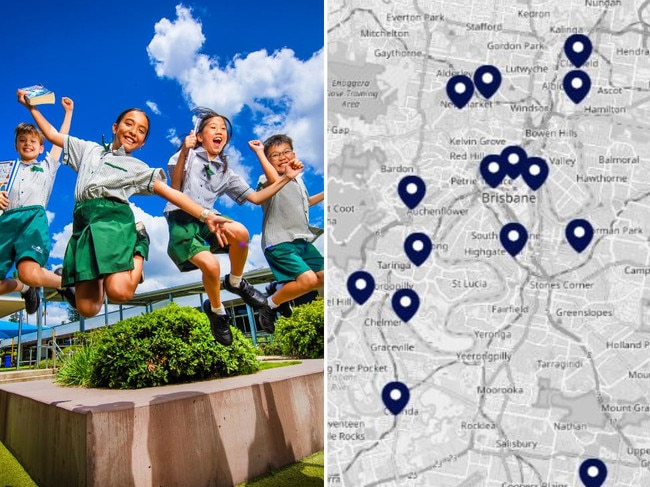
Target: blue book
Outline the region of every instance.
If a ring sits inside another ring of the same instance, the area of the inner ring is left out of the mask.
[[[37,84],[19,89],[26,91],[25,99],[30,105],[51,104],[55,103],[55,94],[41,84]]]
[[[10,192],[15,180],[18,170],[20,161],[15,160],[10,161],[0,161],[0,191],[5,191],[8,193]]]
[[[20,162],[17,159],[12,161],[0,161],[0,192],[5,192],[9,193],[11,190],[15,181],[19,167]],[[3,212],[3,210],[0,210],[0,216]]]

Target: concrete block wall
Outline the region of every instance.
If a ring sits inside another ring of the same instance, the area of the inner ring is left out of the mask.
[[[183,487],[231,486],[319,451],[324,447],[324,403],[323,360],[308,360],[299,365],[263,371],[253,375],[196,383],[127,391],[63,388],[49,380],[0,385],[0,439],[18,459],[40,487],[69,486],[105,487],[110,486],[176,486]]]

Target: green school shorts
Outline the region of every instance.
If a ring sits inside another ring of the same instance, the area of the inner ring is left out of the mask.
[[[44,208],[38,204],[5,211],[0,217],[0,226],[2,233],[0,240],[0,276],[3,280],[15,263],[27,258],[34,260],[42,267],[46,265],[50,251],[50,242],[47,217]]]
[[[71,285],[75,282],[98,279],[106,275],[134,269],[133,260],[137,240],[133,213],[128,203],[102,198],[98,198],[76,203],[73,213],[73,232],[67,246],[64,258],[62,282],[63,286]],[[148,244],[138,250],[146,260],[148,256]]]
[[[182,210],[175,210],[166,215],[169,233],[169,239],[167,251],[169,256],[181,272],[188,272],[198,268],[188,260],[202,251],[208,251],[214,254],[223,253],[228,253],[230,246],[220,247],[215,236],[206,225]]]
[[[317,272],[324,269],[324,258],[313,244],[303,239],[299,239],[289,242],[284,242],[267,248],[264,253],[269,266],[278,282],[286,282],[295,280],[298,276],[307,271],[311,270]]]

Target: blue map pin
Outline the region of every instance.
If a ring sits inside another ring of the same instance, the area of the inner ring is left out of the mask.
[[[447,94],[452,103],[458,108],[461,109],[469,102],[473,95],[474,91],[474,86],[472,81],[467,75],[455,75],[450,78],[446,87]]]
[[[399,289],[394,294],[392,298],[392,306],[395,312],[402,321],[408,322],[416,313],[420,303],[418,295],[412,289]]]
[[[492,65],[483,65],[476,69],[473,78],[474,83],[478,92],[487,99],[491,98],[496,93],[500,86],[502,79],[499,69]]]
[[[365,271],[355,271],[348,277],[347,284],[347,288],[349,293],[356,303],[360,305],[364,304],[370,297],[373,293],[375,286],[375,282],[372,275]]]
[[[586,62],[592,53],[593,46],[589,38],[583,34],[573,34],[566,39],[564,46],[564,52],[571,63],[578,68]]]
[[[382,391],[382,399],[387,409],[394,415],[396,415],[403,411],[407,404],[410,398],[410,392],[407,386],[403,382],[393,381],[395,382],[390,382],[385,385]]]
[[[507,174],[505,166],[500,155],[493,154],[489,154],[482,159],[479,168],[480,173],[488,185],[493,188],[499,186]]]
[[[549,172],[549,167],[545,160],[539,157],[531,157],[526,160],[521,173],[522,178],[531,189],[535,191],[541,187],[547,179]]]
[[[585,487],[601,487],[605,482],[607,475],[607,468],[604,462],[599,459],[592,458],[584,461],[579,468],[579,475],[581,480]]]
[[[432,250],[432,241],[425,233],[413,233],[406,238],[404,244],[404,250],[410,260],[417,266],[419,266],[424,263],[429,256]]]
[[[528,236],[528,234],[524,226],[518,223],[515,222],[506,224],[502,228],[499,236],[502,244],[506,251],[513,257],[519,254],[526,244]]]
[[[565,231],[566,239],[573,249],[579,253],[585,250],[590,244],[594,234],[593,226],[586,220],[582,219],[574,219],[567,224]]]
[[[516,179],[521,173],[521,171],[525,165],[527,158],[527,153],[521,146],[508,146],[503,149],[500,156],[504,166],[507,175],[512,179]]]
[[[405,203],[408,208],[413,209],[421,202],[425,195],[426,191],[426,187],[424,182],[419,176],[409,175],[401,179],[398,185],[398,193],[403,202]]]
[[[573,70],[566,74],[563,80],[563,87],[568,97],[576,104],[580,103],[589,93],[591,86],[591,81],[589,75],[583,71],[579,70]]]

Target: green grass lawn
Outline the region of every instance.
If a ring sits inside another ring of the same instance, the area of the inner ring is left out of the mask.
[[[23,468],[13,456],[5,447],[1,442],[0,445],[0,486],[23,487],[38,487],[33,481]]]
[[[280,362],[268,361],[264,361],[259,363],[259,371],[264,370],[281,367],[295,365],[303,363],[300,361],[284,361]]]
[[[281,469],[275,470],[265,476],[238,485],[237,487],[322,487],[324,484],[324,452],[319,452]]]
[[[319,452],[281,469],[275,470],[263,477],[239,484],[238,487],[322,487],[324,483],[324,452]],[[23,487],[38,487],[7,449],[0,442],[0,486]]]

